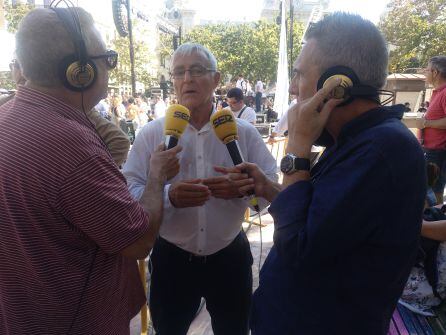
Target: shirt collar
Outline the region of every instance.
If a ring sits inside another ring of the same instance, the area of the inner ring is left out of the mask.
[[[363,131],[376,125],[388,119],[397,119],[401,120],[403,116],[405,108],[402,104],[386,107],[382,106],[372,109],[361,115],[344,125],[341,131],[337,142],[340,144],[350,138],[354,137]]]
[[[445,88],[446,90],[446,84],[443,85],[438,88],[433,90],[433,92],[437,92],[436,93],[444,90]]]
[[[26,102],[28,104],[34,105],[42,108],[46,110],[50,109],[54,112],[62,116],[70,119],[74,119],[80,121],[87,121],[86,115],[80,111],[74,108],[60,100],[50,95],[34,89],[21,85],[18,89],[16,95],[16,99]]]
[[[388,119],[396,119],[401,120],[404,114],[405,106],[401,104],[388,107],[380,106],[370,110],[345,124],[342,129],[336,143],[326,149],[316,165],[311,170],[312,178],[316,178],[320,172],[325,161],[331,157],[333,152],[339,149],[342,145],[362,132]]]
[[[241,112],[242,109],[246,107],[246,104],[245,104],[237,111],[233,111],[233,113],[237,113]]]
[[[212,127],[210,122],[208,122],[199,130],[198,130],[190,124],[188,124],[188,126],[192,131],[197,132],[197,134],[203,133],[208,131],[211,130]],[[210,117],[216,112],[216,110],[214,106],[211,112]]]

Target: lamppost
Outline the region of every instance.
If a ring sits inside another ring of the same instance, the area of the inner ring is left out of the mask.
[[[113,14],[115,25],[118,32],[121,37],[129,37],[129,49],[131,69],[131,79],[132,95],[136,94],[136,84],[135,63],[134,54],[133,35],[131,17],[131,9],[130,0],[112,0],[112,4]]]

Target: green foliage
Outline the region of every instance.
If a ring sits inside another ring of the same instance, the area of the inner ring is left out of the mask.
[[[12,4],[9,0],[5,0],[4,4],[5,18],[7,21],[7,31],[11,33],[15,33],[18,29],[18,25],[21,20],[28,12],[34,8],[34,5],[26,3],[17,3],[16,5],[12,5]]]
[[[280,32],[280,28],[277,24],[264,21],[259,21],[254,23],[233,24],[227,23],[216,24],[196,27],[185,36],[184,42],[192,42],[199,43],[207,47],[217,58],[219,70],[222,74],[223,79],[230,79],[235,77],[239,74],[243,74],[247,79],[254,82],[258,78],[265,82],[276,81]],[[295,59],[301,48],[301,36],[303,32],[302,24],[296,23],[294,27],[294,49],[293,54]]]
[[[159,43],[157,48],[157,52],[160,58],[160,63],[163,65],[169,66],[169,64],[166,64],[167,59],[173,54],[173,38],[174,38],[172,34],[163,33],[159,33]]]
[[[111,42],[111,48],[116,51],[119,55],[118,65],[117,68],[110,72],[110,80],[119,85],[127,85],[131,86],[131,65],[130,58],[129,41],[128,37],[121,37],[118,34]],[[147,43],[141,39],[136,38],[135,36],[144,36],[143,32],[134,34],[134,40],[135,72],[136,80],[142,83],[146,86],[152,86],[157,79],[152,77],[148,71],[150,64],[150,62],[153,57],[150,52]],[[133,31],[137,32],[137,28]]]
[[[446,35],[446,0],[392,0],[388,6],[390,10],[386,16],[382,18],[379,26],[392,46],[390,54],[390,72],[404,72],[411,68],[425,66],[431,57],[437,55],[446,54],[446,45],[444,42]]]
[[[16,85],[14,81],[11,77],[11,74],[12,73],[4,71],[6,72],[0,72],[0,88],[4,89],[11,90],[16,88]]]

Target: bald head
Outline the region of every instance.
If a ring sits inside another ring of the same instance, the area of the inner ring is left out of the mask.
[[[75,54],[75,46],[72,37],[54,11],[50,9],[39,8],[31,11],[21,20],[16,36],[16,48],[17,58],[21,66],[23,76],[28,80],[38,85],[51,88],[56,87],[62,84],[58,74],[59,65],[64,58],[71,54]],[[98,50],[105,49],[104,43],[100,37],[99,32],[95,29],[93,20],[90,14],[80,8],[65,8],[61,10],[77,13],[81,27],[88,55],[93,54]]]

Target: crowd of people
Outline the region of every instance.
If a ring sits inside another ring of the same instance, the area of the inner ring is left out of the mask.
[[[277,163],[253,124],[252,111],[244,102],[243,76],[226,98],[238,130],[237,148],[245,162],[235,167],[226,146],[216,137],[209,119],[217,110],[213,94],[220,81],[217,58],[205,47],[191,42],[181,45],[173,54],[170,70],[177,101],[190,110],[190,121],[175,147],[168,149],[164,146],[165,104],[155,97],[152,108],[143,97],[107,97],[108,74],[117,64],[117,53],[107,49],[89,13],[80,8],[34,8],[20,23],[16,36],[17,65],[23,78],[14,97],[0,107],[0,334],[129,334],[129,322],[147,301],[135,261],[151,255],[151,278],[148,302],[156,334],[186,335],[203,297],[216,335],[325,334],[386,335],[399,298],[410,305],[407,292],[418,254],[420,234],[435,240],[446,240],[446,220],[434,226],[422,218],[427,191],[426,162],[422,146],[401,121],[405,106],[384,107],[378,97],[387,77],[388,53],[386,41],[375,25],[354,14],[332,13],[308,28],[302,50],[294,63],[289,92],[297,97],[287,113],[288,146],[279,167],[284,179],[278,183]],[[424,149],[430,162],[438,165],[433,188],[439,204],[443,201],[446,137],[446,56],[431,58],[428,79],[436,88],[424,120]],[[258,210],[268,207],[274,221],[274,244],[261,270],[259,288],[252,293],[252,256],[249,243],[241,226],[252,196],[258,197]],[[98,118],[120,131],[122,120],[138,129],[131,151],[128,139],[121,147],[115,145],[118,137],[102,130]],[[313,144],[327,148],[317,163],[313,164],[310,153]],[[433,288],[441,296],[445,283]]]
[[[102,100],[94,107],[100,114],[104,118],[112,122],[118,126],[133,139],[142,127],[150,121],[155,119],[164,117],[166,110],[170,103],[168,98],[163,99],[160,95],[154,95],[149,99],[145,96],[140,94],[135,97],[130,96],[127,94],[116,95],[118,94],[109,93],[106,98]]]
[[[108,93],[107,97],[99,102],[94,108],[101,116],[117,125],[124,133],[128,135],[132,143],[135,137],[138,133],[148,122],[165,116],[166,109],[172,104],[177,104],[177,98],[175,94],[171,100],[168,95],[165,99],[160,95],[153,94],[149,99],[144,94],[139,94],[133,97],[123,93],[121,94]],[[224,97],[217,98],[213,97],[213,107],[217,110],[224,108],[229,108],[233,111],[235,116],[244,119],[255,125],[257,118],[256,113],[265,114],[265,122],[273,122],[277,120],[278,115],[273,109],[273,103],[272,99],[260,96],[259,100],[250,99],[251,95],[241,88],[233,87],[228,91]]]

